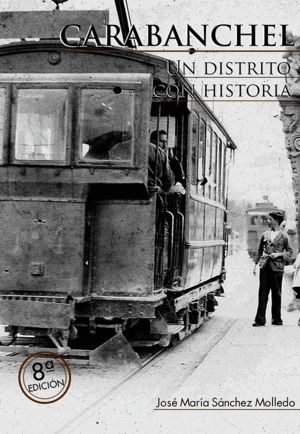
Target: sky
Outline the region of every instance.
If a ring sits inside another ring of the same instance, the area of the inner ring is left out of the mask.
[[[223,123],[238,147],[235,158],[235,164],[231,169],[229,181],[229,198],[237,201],[244,199],[252,204],[263,201],[263,196],[267,195],[275,205],[286,210],[290,220],[295,217],[294,197],[291,182],[292,173],[285,146],[285,140],[281,122],[279,118],[281,109],[275,97],[271,102],[259,102],[259,96],[250,102],[238,100],[237,102],[221,100],[216,97],[214,102],[208,103]],[[127,0],[131,21],[142,36],[145,32],[146,24],[155,24],[160,27],[162,35],[166,35],[173,23],[179,32],[183,32],[188,24],[199,31],[202,24],[207,24],[209,29],[220,24],[234,25],[241,24],[247,29],[249,24],[257,24],[258,36],[261,36],[261,24],[276,24],[276,31],[281,23],[288,25],[288,30],[300,35],[299,12],[299,1],[291,0],[264,2],[260,0],[250,0],[246,2],[214,0],[205,3],[198,0],[155,0],[147,1]],[[192,55],[178,52],[156,53],[160,55],[185,62],[190,65],[195,61],[196,69],[196,76],[203,76],[204,62],[213,62],[217,64],[229,62],[253,62],[258,65],[267,61],[279,63],[283,61],[281,52],[256,53],[250,48],[248,53],[196,53]],[[266,68],[263,78],[257,79],[251,78],[245,79],[245,74],[237,79],[230,77],[204,79],[198,78],[191,79],[199,93],[203,95],[204,85],[218,84],[269,84],[272,90],[275,84],[284,87],[284,78],[280,78],[280,74],[274,74],[277,78],[268,79],[269,74]],[[114,6],[112,0],[70,0],[60,6],[60,10],[89,9],[110,9],[110,23],[118,24]],[[1,0],[0,11],[35,10],[54,10],[55,4],[49,0]],[[174,43],[169,49],[179,49]],[[229,37],[224,27],[224,38]],[[204,48],[196,43],[194,48]],[[208,44],[207,49],[217,48]],[[280,36],[275,41],[280,45]],[[256,49],[263,48],[259,45]]]

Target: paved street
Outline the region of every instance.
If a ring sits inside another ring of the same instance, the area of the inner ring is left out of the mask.
[[[283,299],[283,326],[270,326],[270,311],[267,327],[255,328],[251,326],[255,314],[257,299],[258,276],[252,276],[253,263],[244,252],[228,258],[228,276],[226,297],[220,300],[220,306],[214,318],[207,322],[200,331],[181,344],[172,352],[109,396],[107,401],[91,409],[60,431],[66,433],[101,432],[110,433],[214,433],[218,432],[231,433],[298,433],[300,404],[298,367],[300,355],[299,341],[300,329],[297,325],[299,311],[287,312],[286,308],[293,296],[285,280]],[[163,401],[177,402],[177,407],[154,409]],[[210,409],[205,408],[207,402]]]
[[[300,357],[299,339],[300,329],[297,324],[300,311],[286,312],[292,297],[291,290],[284,282],[282,315],[284,323],[283,327],[270,325],[270,309],[268,309],[268,325],[257,329],[251,326],[255,315],[257,300],[258,276],[252,276],[253,263],[244,252],[229,257],[227,261],[228,277],[226,284],[226,297],[218,299],[219,305],[215,315],[202,326],[200,330],[118,388],[109,392],[108,385],[105,380],[107,373],[100,371],[72,370],[72,386],[64,398],[54,404],[44,405],[31,402],[21,393],[17,381],[18,366],[12,365],[5,367],[2,363],[0,372],[2,388],[1,411],[3,434],[13,432],[24,433],[105,433],[109,434],[122,433],[218,433],[295,433],[299,431],[299,419],[300,405],[298,368]],[[165,407],[168,400],[172,407]],[[279,400],[282,406],[278,407]]]

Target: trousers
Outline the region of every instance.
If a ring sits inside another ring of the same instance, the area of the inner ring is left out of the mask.
[[[272,270],[270,265],[268,264],[262,269],[260,269],[260,279],[258,299],[258,306],[257,313],[255,318],[255,322],[259,324],[266,324],[266,311],[268,300],[270,290],[271,290],[272,300],[271,315],[272,313],[272,322],[282,322],[281,315],[281,288],[282,284],[283,272],[278,272]]]

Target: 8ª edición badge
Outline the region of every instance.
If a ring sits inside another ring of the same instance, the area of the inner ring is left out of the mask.
[[[71,372],[69,367],[65,360],[60,356],[54,353],[46,351],[31,354],[23,363],[19,371],[19,384],[23,392],[28,398],[37,403],[46,404],[52,403],[62,398],[69,389],[71,381]]]

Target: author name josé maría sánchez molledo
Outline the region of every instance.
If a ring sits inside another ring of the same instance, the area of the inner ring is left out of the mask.
[[[178,28],[174,25],[170,26],[170,29],[163,28],[164,37],[159,26],[155,24],[148,24],[139,30],[134,24],[129,29],[127,34],[123,38],[120,26],[113,24],[104,24],[106,31],[105,41],[101,44],[95,25],[91,23],[84,38],[74,36],[74,32],[81,32],[81,26],[75,23],[64,26],[60,32],[60,39],[63,45],[70,48],[87,46],[92,44],[97,47],[114,45],[127,46],[130,42],[134,42],[137,47],[146,46],[162,46],[167,47],[171,44],[175,44],[179,47],[193,47],[193,45],[200,43],[203,48],[212,43],[218,47],[241,47],[246,46],[253,47],[260,46],[264,47],[287,46],[293,46],[286,24],[264,24],[260,25],[256,24],[220,24],[212,27],[207,24],[202,24],[194,28],[187,24],[183,30]]]

